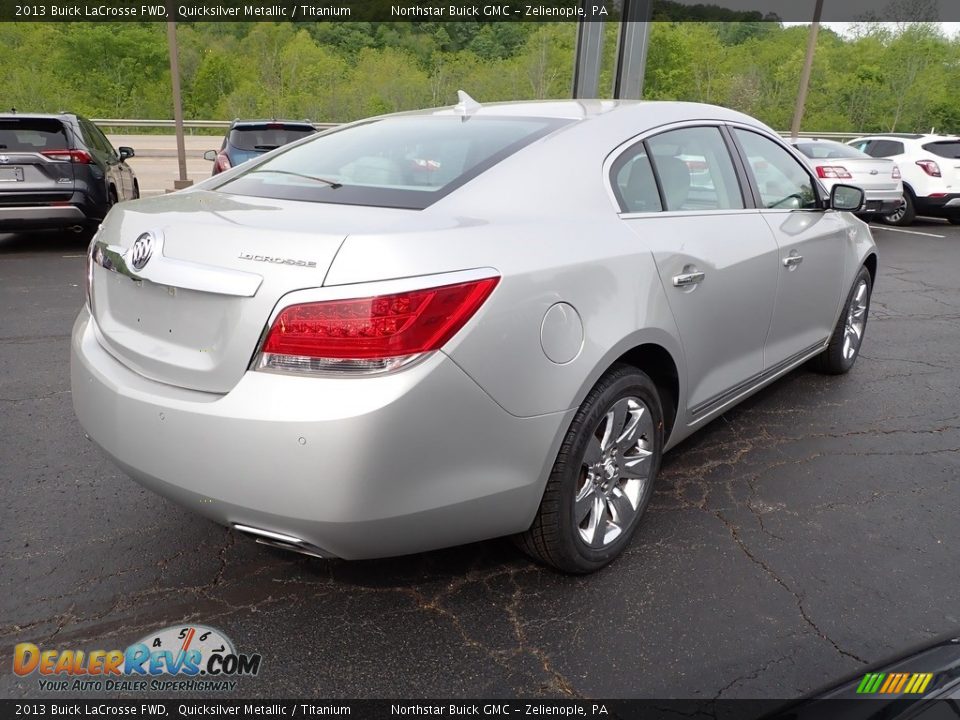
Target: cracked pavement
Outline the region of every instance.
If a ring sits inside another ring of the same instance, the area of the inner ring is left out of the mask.
[[[151,494],[129,480],[85,439],[71,412],[68,365],[69,330],[83,298],[83,243],[58,235],[0,236],[0,292],[5,310],[0,331],[0,429],[2,433],[0,549],[0,696],[38,697],[36,677],[18,678],[9,671],[13,644],[30,641],[51,648],[118,649],[172,623],[197,622],[221,628],[242,651],[263,654],[261,675],[239,681],[240,697],[528,697],[791,698],[906,647],[960,627],[960,522],[960,437],[959,228],[927,221],[912,228],[941,238],[876,229],[881,268],[861,357],[850,376],[830,378],[799,369],[706,427],[667,455],[650,511],[623,558],[591,578],[563,577],[530,563],[503,540],[403,558],[351,563],[323,561],[264,548]]]

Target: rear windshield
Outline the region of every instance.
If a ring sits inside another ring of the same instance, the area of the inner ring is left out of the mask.
[[[837,143],[799,143],[795,146],[808,158],[817,159],[852,158],[868,158],[868,155],[855,148]]]
[[[926,150],[940,157],[952,159],[960,159],[960,141],[939,141],[925,144],[922,147]]]
[[[238,149],[248,151],[268,151],[315,133],[313,127],[299,126],[266,125],[260,126],[235,128],[230,132],[229,143]]]
[[[69,147],[62,123],[58,120],[48,119],[8,118],[0,118],[0,151],[23,152],[41,152],[45,150],[61,150]]]
[[[523,147],[569,121],[543,118],[432,116],[410,116],[380,119],[326,133],[256,165],[246,172],[218,187],[222,191],[235,194],[330,203],[418,209],[424,208]]]

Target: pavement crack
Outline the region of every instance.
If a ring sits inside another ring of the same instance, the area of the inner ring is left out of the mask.
[[[765,562],[753,553],[740,536],[739,528],[734,524],[728,521],[720,511],[712,512],[727,528],[734,541],[751,562],[759,567],[779,585],[793,596],[801,616],[808,626],[815,632],[818,637],[832,645],[837,652],[862,664],[867,664],[866,660],[843,648],[815,623],[808,613],[804,605],[803,596],[796,591],[772,568]]]

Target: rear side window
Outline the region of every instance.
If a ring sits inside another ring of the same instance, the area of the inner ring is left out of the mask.
[[[923,144],[923,149],[937,156],[950,159],[960,159],[960,141],[939,141]]]
[[[235,128],[230,132],[229,139],[230,144],[240,150],[261,152],[268,151],[315,133],[313,127],[301,126],[266,125],[262,126],[244,127]]]
[[[68,141],[62,123],[58,120],[51,119],[4,118],[0,120],[0,152],[41,152],[47,150],[62,150],[68,148]]]
[[[650,160],[647,154],[645,145],[641,143],[623,154],[617,161],[612,170],[614,180],[613,187],[622,211],[630,213],[658,212],[663,209],[659,192]]]
[[[864,151],[872,157],[887,157],[904,154],[904,147],[903,142],[887,140],[876,140]]]
[[[381,119],[322,134],[310,141],[293,147],[218,186],[217,190],[234,194],[329,203],[423,209],[528,144],[570,121],[545,118],[430,116],[407,116]]]
[[[743,197],[731,157],[719,129],[715,127],[693,127],[669,131],[648,139],[647,143],[662,193],[664,203],[667,211],[700,211],[744,208]]]

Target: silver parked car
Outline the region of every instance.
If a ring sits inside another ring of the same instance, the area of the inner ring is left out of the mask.
[[[820,181],[828,191],[835,183],[848,183],[864,189],[866,201],[858,216],[868,221],[876,217],[883,217],[897,211],[903,203],[903,184],[900,169],[893,160],[873,157],[851,146],[825,139],[802,139],[794,142],[795,147],[804,155]]]
[[[754,392],[810,359],[827,373],[846,373],[857,360],[878,261],[869,228],[846,212],[862,209],[863,191],[838,183],[828,195],[797,152],[761,123],[742,114],[714,106],[669,102],[562,101],[480,105],[463,95],[459,106],[364,120],[293,143],[181,192],[116,206],[90,246],[87,302],[76,321],[71,345],[74,408],[88,435],[140,484],[269,545],[326,557],[353,559],[409,553],[512,534],[530,555],[565,572],[588,572],[604,566],[625,548],[650,500],[662,453]],[[759,183],[750,165],[760,159],[777,170],[777,183]]]

